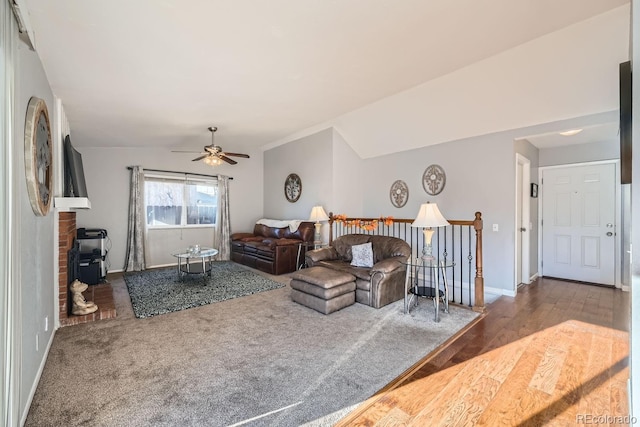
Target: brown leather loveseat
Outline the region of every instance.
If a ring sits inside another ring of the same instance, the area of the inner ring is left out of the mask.
[[[306,252],[306,263],[307,267],[320,266],[352,274],[356,279],[356,302],[379,308],[397,300],[404,298],[404,286],[406,267],[405,263],[411,255],[411,248],[404,240],[394,237],[358,234],[348,234],[335,239],[330,247],[310,251]],[[352,252],[352,246],[367,244],[371,243],[372,254],[371,267],[351,266],[353,257]]]
[[[315,230],[313,222],[301,221],[287,221],[292,226],[277,227],[261,224],[262,220],[255,224],[253,233],[232,233],[231,238],[231,260],[252,267],[270,274],[279,275],[295,271],[299,263],[303,262],[305,254],[305,243],[312,244]],[[264,222],[282,225],[286,221],[264,220]]]

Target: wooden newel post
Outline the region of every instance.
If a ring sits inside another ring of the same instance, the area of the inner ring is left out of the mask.
[[[483,262],[482,238],[483,222],[481,216],[481,212],[476,212],[474,221],[473,223],[476,234],[476,266],[475,289],[475,301],[473,306],[473,310],[479,312],[485,312],[484,293]]]
[[[330,212],[329,215],[329,245],[331,245],[333,240],[333,229],[334,217],[333,212]]]

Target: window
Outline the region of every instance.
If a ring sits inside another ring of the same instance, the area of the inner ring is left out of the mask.
[[[149,175],[145,177],[145,188],[146,222],[149,227],[177,227],[200,226],[211,226],[215,225],[217,206],[217,181],[211,181],[188,179],[176,179]]]

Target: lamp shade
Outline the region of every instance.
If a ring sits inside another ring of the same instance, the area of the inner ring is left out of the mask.
[[[312,221],[316,222],[325,221],[329,220],[329,218],[322,206],[314,206],[312,209],[311,214],[309,220]]]
[[[418,215],[411,225],[413,227],[429,228],[427,227],[441,227],[449,225],[449,223],[443,216],[439,210],[436,203],[425,203],[421,205]]]

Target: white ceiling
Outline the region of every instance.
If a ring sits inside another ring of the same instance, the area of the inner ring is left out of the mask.
[[[348,0],[83,0],[26,0],[37,49],[54,93],[61,98],[71,127],[74,144],[80,147],[164,146],[197,148],[210,142],[209,125],[219,126],[215,141],[231,152],[257,148],[380,99],[461,68],[551,32],[625,4],[628,0]]]

